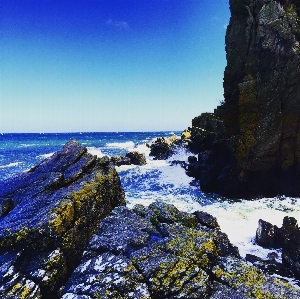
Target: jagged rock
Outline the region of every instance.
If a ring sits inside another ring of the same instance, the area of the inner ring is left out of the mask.
[[[26,172],[21,173],[0,183],[0,204],[2,211],[0,221],[0,297],[4,299],[13,298],[20,298],[24,299],[33,298],[56,298],[59,290],[80,260],[83,252],[91,236],[96,229],[101,219],[108,215],[114,207],[125,204],[124,193],[116,170],[109,165],[109,160],[106,156],[100,159],[87,153],[87,149],[83,147],[75,141],[70,141],[61,150]]]
[[[297,221],[295,218],[286,216],[283,220],[282,231],[283,246],[282,247],[282,261],[284,266],[290,268],[298,279],[300,278],[300,231],[298,227]]]
[[[137,151],[132,151],[127,153],[126,152],[126,157],[129,158],[130,158],[131,164],[138,165],[145,165],[147,164],[145,155],[144,153],[140,153]]]
[[[281,247],[277,240],[280,236],[276,236],[276,230],[275,226],[268,222],[261,219],[259,219],[258,223],[258,227],[256,231],[256,240],[257,244],[263,247],[270,248],[277,248]]]
[[[256,238],[258,244],[265,247],[282,248],[282,267],[279,267],[280,271],[288,273],[292,271],[298,280],[300,277],[300,231],[298,227],[297,220],[292,217],[285,216],[283,220],[283,224],[281,228],[276,227],[271,224],[260,219],[259,224],[257,231]]]
[[[189,156],[188,159],[189,164],[190,163],[194,163],[197,162],[197,157],[195,156]]]
[[[147,145],[150,149],[150,153],[149,155],[154,157],[154,159],[160,160],[164,160],[168,158],[172,155],[179,144],[181,144],[181,139],[174,135],[172,136],[167,138],[163,137],[158,138],[154,141]]]
[[[127,165],[131,165],[132,163],[131,164],[131,159],[129,157],[119,156],[114,156],[110,158],[110,162],[114,165],[120,167],[118,166]]]
[[[225,136],[225,131],[223,121],[213,113],[202,113],[200,116],[196,117],[192,120],[192,127],[189,129],[191,137],[190,138],[189,148],[192,152],[197,153],[207,150],[210,150],[214,141],[218,138],[218,139]]]
[[[200,154],[199,162],[200,166],[199,173],[201,189],[206,192],[212,192],[229,197],[255,197],[260,196],[271,197],[281,194],[292,196],[300,196],[300,132],[300,27],[299,23],[300,9],[300,4],[298,0],[283,1],[275,0],[262,1],[250,0],[229,0],[231,16],[226,35],[226,42],[227,64],[224,75],[224,94],[225,100],[215,111],[213,115],[223,121],[225,128],[225,137],[211,137],[206,133],[202,136],[199,130],[205,128],[203,122],[198,122],[194,129],[199,131],[190,146],[195,152]],[[201,156],[202,151],[209,151],[208,158],[204,161]]]
[[[206,227],[214,229],[216,228],[220,228],[219,224],[218,223],[216,218],[208,213],[207,213],[203,211],[196,211],[194,213],[197,218],[198,222],[202,225],[206,226]]]
[[[132,165],[130,164],[137,165],[145,165],[147,164],[145,155],[144,153],[140,153],[137,151],[133,151],[126,153],[126,156],[114,156],[110,158],[110,162],[115,165],[117,166],[126,165]]]
[[[287,277],[294,278],[294,275],[292,271],[288,268],[284,267],[282,263],[278,262],[273,258],[265,260],[254,255],[248,254],[246,254],[245,260],[252,263],[254,265],[265,273],[272,275],[275,274],[279,275],[283,277]]]
[[[298,298],[300,295],[300,291],[288,283],[273,277],[263,274],[263,272],[257,268],[247,263],[232,257],[220,257],[215,265],[212,269],[212,272],[218,282],[224,284],[228,287],[238,291],[243,294],[256,298]]]
[[[65,287],[61,299],[126,298],[154,299],[179,298],[201,298],[205,299],[238,298],[244,299],[253,298],[296,298],[300,297],[300,292],[292,286],[282,281],[263,274],[260,270],[241,261],[238,256],[221,250],[220,229],[208,228],[198,223],[195,215],[181,212],[174,206],[160,202],[154,202],[148,208],[138,204],[131,210],[125,207],[118,207],[113,210],[112,214],[101,222],[98,230],[92,237],[79,265],[70,278]]]

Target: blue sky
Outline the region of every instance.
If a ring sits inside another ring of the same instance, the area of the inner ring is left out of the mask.
[[[223,98],[223,74],[226,63],[225,52],[225,34],[230,15],[228,1],[193,0],[19,0],[1,0],[0,7],[0,97],[0,132],[63,132],[98,131],[148,131],[183,130],[191,125],[192,118],[203,112],[212,111]]]

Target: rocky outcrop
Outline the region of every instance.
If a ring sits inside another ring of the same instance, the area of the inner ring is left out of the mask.
[[[81,263],[76,269],[64,288],[62,299],[127,298],[151,298],[155,299],[178,298],[210,298],[214,299],[233,298],[296,298],[300,297],[300,291],[283,281],[263,274],[259,269],[244,262],[240,258],[237,250],[231,244],[226,235],[219,230],[216,220],[200,212],[195,215],[181,212],[173,206],[159,202],[154,202],[148,208],[140,205],[135,206],[132,210],[125,207],[118,207],[113,210],[112,215],[102,221],[97,232],[91,238],[88,247],[83,256]],[[207,226],[199,223],[197,218],[209,220]]]
[[[137,151],[131,151],[127,153],[126,153],[125,157],[123,156],[114,156],[110,158],[110,162],[117,166],[126,165],[132,165],[130,164],[142,166],[147,164],[146,158],[144,153],[141,153]]]
[[[164,160],[168,158],[172,155],[173,155],[176,149],[181,143],[181,139],[175,135],[172,136],[167,138],[163,137],[160,137],[155,140],[147,145],[150,149],[150,153],[149,155],[154,157],[155,160]]]
[[[4,299],[13,298],[35,298],[49,299],[58,298],[60,289],[78,264],[91,236],[97,229],[100,220],[109,215],[112,209],[117,206],[125,204],[124,193],[116,170],[110,166],[108,157],[100,159],[87,153],[87,149],[83,147],[75,141],[70,141],[61,150],[28,171],[17,175],[0,183],[0,297]]]
[[[300,53],[300,4],[299,0],[230,0],[231,16],[226,36],[227,65],[224,76],[224,93],[225,101],[213,114],[224,122],[226,137],[216,138],[208,149],[200,145],[192,150],[199,152],[200,174],[200,182],[202,190],[218,193],[225,196],[236,197],[247,196],[252,197],[260,195],[269,196],[280,194],[295,196],[300,196]],[[209,134],[203,143],[208,144]],[[202,122],[199,127],[203,128]],[[204,149],[209,152],[203,153]]]
[[[279,269],[280,268],[286,269],[284,271],[293,273],[297,279],[300,279],[300,230],[298,227],[297,221],[295,218],[286,216],[284,217],[282,227],[280,228],[260,219],[256,234],[256,242],[260,245],[267,248],[282,248],[282,265],[279,265]]]
[[[127,158],[130,158],[131,164],[138,165],[143,166],[141,165],[145,165],[147,164],[145,155],[144,153],[140,153],[137,151],[130,151],[132,152],[128,152],[126,155]]]

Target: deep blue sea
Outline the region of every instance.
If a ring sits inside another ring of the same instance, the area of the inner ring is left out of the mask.
[[[196,210],[203,210],[217,217],[222,231],[227,233],[232,243],[238,247],[242,256],[250,253],[264,258],[271,250],[262,249],[255,244],[255,236],[258,220],[261,218],[280,227],[284,216],[293,216],[300,222],[300,199],[287,197],[265,198],[249,201],[242,199],[234,201],[211,194],[202,193],[199,186],[191,184],[192,179],[185,174],[185,170],[179,165],[172,166],[170,162],[174,160],[186,161],[190,154],[183,147],[168,160],[154,160],[149,155],[149,148],[145,145],[157,137],[168,137],[175,134],[180,136],[181,132],[167,132],[131,132],[67,133],[23,134],[0,134],[0,181],[29,169],[62,148],[65,143],[74,139],[86,147],[91,154],[101,156],[125,155],[127,151],[136,150],[145,153],[147,160],[147,165],[141,166],[132,165],[116,167],[120,177],[122,185],[125,191],[127,206],[131,207],[136,203],[148,205],[155,200],[159,200],[173,204],[183,211],[192,212]],[[277,250],[279,261],[281,253]]]
[[[85,146],[91,151],[95,151],[99,154],[107,155],[111,156],[116,155],[124,155],[130,149],[136,146],[144,144],[159,136],[170,136],[175,133],[180,134],[180,132],[129,132],[125,133],[113,132],[94,132],[90,133],[44,133],[38,134],[34,133],[12,134],[0,134],[0,181],[18,172],[27,170],[44,159],[50,154],[61,149],[64,144],[71,140],[76,140],[80,143]]]

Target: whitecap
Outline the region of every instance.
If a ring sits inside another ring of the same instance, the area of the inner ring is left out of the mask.
[[[107,148],[108,147],[119,148],[129,149],[133,149],[135,145],[134,142],[130,141],[126,142],[122,142],[118,143],[119,142],[111,143],[106,143]]]
[[[23,162],[12,162],[14,163],[10,163],[6,165],[0,165],[0,169],[1,168],[15,167],[18,166],[20,164],[25,163]]]
[[[20,147],[30,147],[37,146],[37,144],[20,144]]]
[[[51,157],[54,153],[53,151],[52,153],[42,154],[35,157],[37,158],[41,158],[45,159]]]
[[[100,148],[92,147],[87,147],[88,153],[91,153],[89,154],[95,155],[100,158],[104,156],[104,154],[102,153]]]

